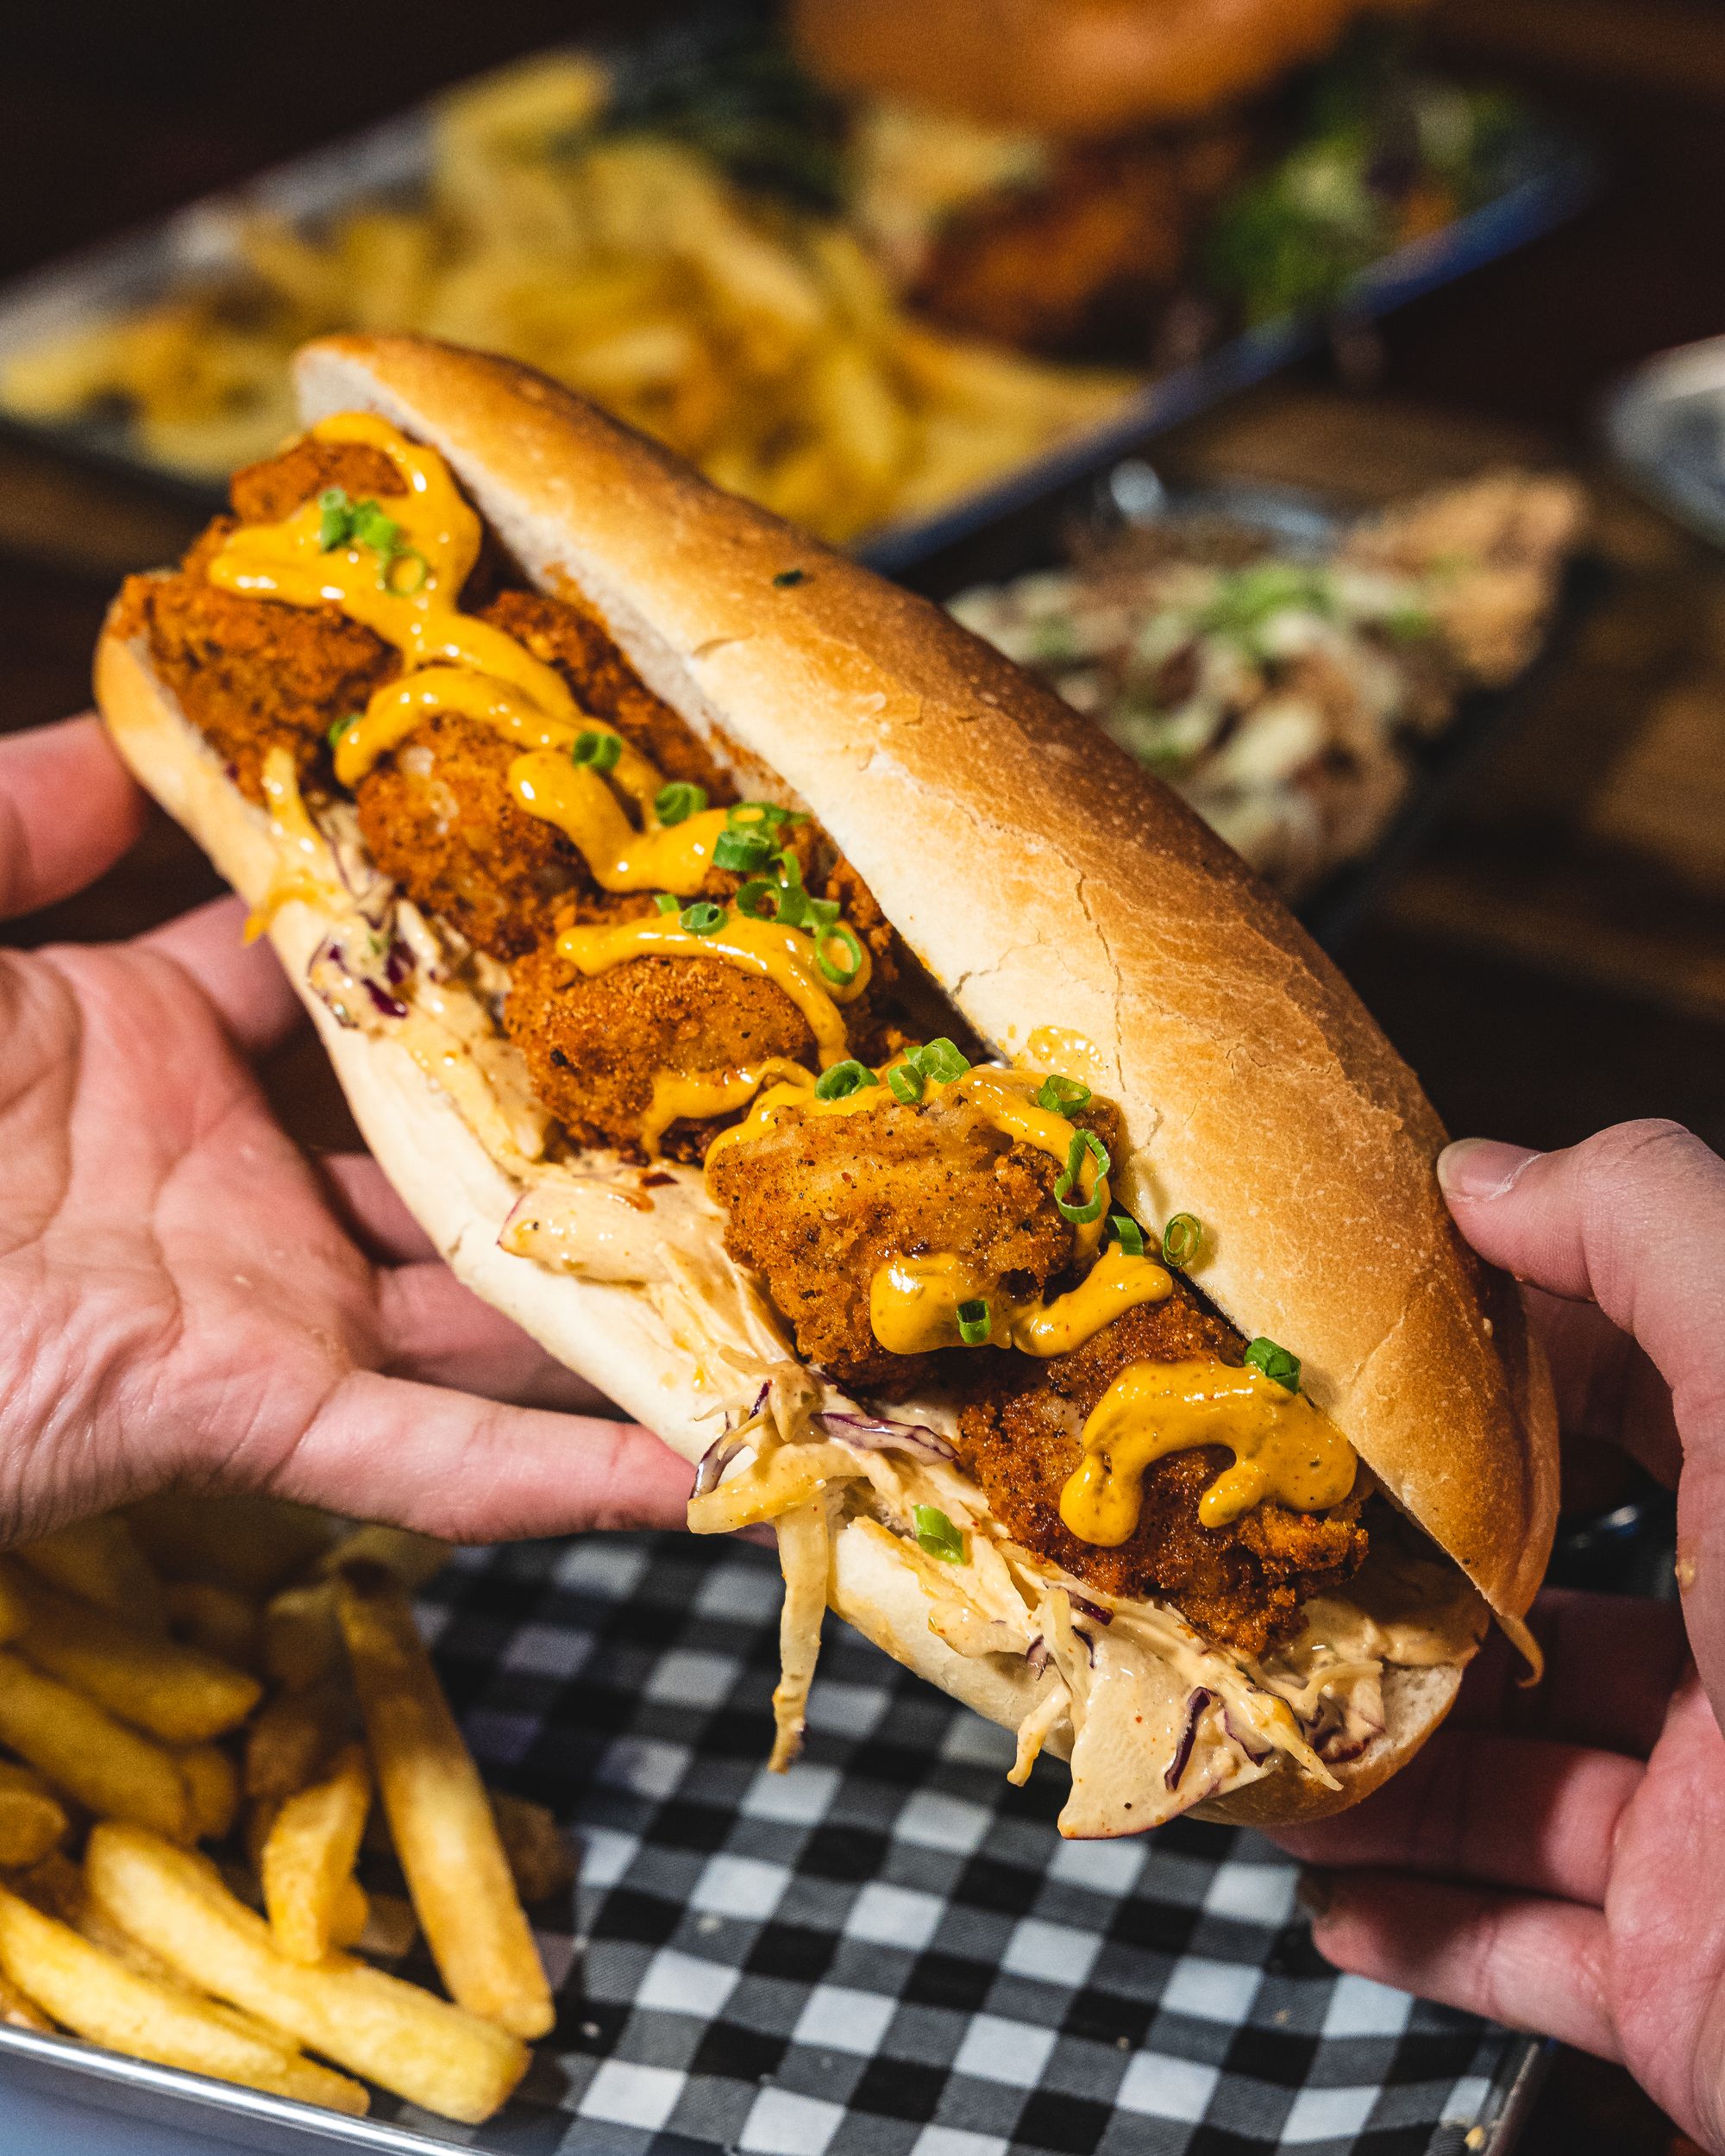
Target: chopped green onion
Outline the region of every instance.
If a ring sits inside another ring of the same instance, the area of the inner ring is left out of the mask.
[[[1140,1258],[1146,1255],[1143,1232],[1134,1219],[1122,1213],[1110,1215],[1110,1225],[1120,1250],[1128,1257]]]
[[[695,783],[674,781],[661,788],[655,798],[654,812],[659,824],[667,827],[677,825],[706,809],[708,799],[706,790]]]
[[[1062,1115],[1069,1115],[1071,1111],[1082,1108],[1092,1098],[1091,1089],[1080,1082],[1060,1075],[1051,1075],[1044,1082],[1032,1097],[1036,1106]]]
[[[772,839],[765,831],[732,827],[719,834],[715,843],[712,858],[715,868],[753,876],[766,866],[775,851]]]
[[[831,1067],[822,1074],[815,1086],[815,1097],[822,1101],[844,1098],[869,1087],[877,1087],[881,1081],[868,1066],[855,1059],[848,1059]]]
[[[348,542],[352,534],[354,517],[353,505],[345,490],[331,486],[318,496],[319,519],[318,537],[320,548],[326,553]]]
[[[967,1345],[984,1344],[989,1340],[993,1329],[992,1316],[987,1301],[982,1298],[972,1298],[958,1303],[956,1313],[961,1339]]]
[[[739,913],[747,918],[762,920],[771,920],[778,918],[779,887],[762,878],[752,878],[740,886],[735,896],[734,903]]]
[[[706,936],[714,932],[725,922],[726,908],[722,905],[709,901],[698,901],[683,909],[679,917],[680,925],[687,931],[698,936]]]
[[[728,812],[728,825],[734,830],[759,828],[775,830],[798,818],[778,805],[762,801],[745,801],[733,805]]]
[[[665,915],[677,915],[681,909],[681,900],[675,896],[668,893],[655,893],[655,905],[660,913]]]
[[[430,566],[426,557],[417,548],[405,548],[386,555],[380,561],[378,574],[380,587],[397,596],[414,596],[424,589],[431,578]],[[404,562],[417,571],[410,581],[403,582],[396,573]]]
[[[947,1514],[938,1507],[920,1504],[914,1506],[913,1515],[916,1540],[925,1553],[947,1563],[961,1563],[964,1559],[963,1537]]]
[[[384,554],[393,554],[398,549],[401,528],[399,523],[387,515],[374,498],[367,498],[354,506],[350,523],[353,535],[360,543]]]
[[[840,907],[837,900],[806,899],[801,909],[801,923],[818,941],[832,933],[839,918]]]
[[[969,1061],[948,1037],[938,1037],[910,1051],[906,1059],[926,1078],[940,1083],[952,1083],[967,1073],[971,1067]]]
[[[1111,1168],[1111,1157],[1106,1147],[1094,1133],[1085,1130],[1074,1131],[1064,1169],[1053,1186],[1057,1207],[1064,1219],[1076,1225],[1088,1225],[1101,1216],[1107,1197],[1102,1184]],[[1089,1200],[1076,1206],[1068,1202],[1069,1194],[1079,1182],[1083,1154],[1088,1150],[1095,1165],[1095,1181]]]
[[[846,987],[856,981],[862,968],[864,959],[862,947],[852,930],[845,923],[836,922],[818,927],[816,933],[816,956],[818,967],[824,978],[837,986]],[[837,964],[827,956],[827,945],[837,943],[850,962],[847,968]]]
[[[887,1077],[888,1087],[897,1100],[908,1106],[920,1101],[923,1094],[925,1081],[921,1073],[907,1063],[894,1064],[888,1071]]]
[[[1202,1244],[1204,1232],[1201,1222],[1190,1213],[1182,1213],[1170,1217],[1164,1230],[1161,1239],[1162,1255],[1166,1263],[1177,1269],[1186,1269],[1196,1260]]]
[[[1300,1383],[1301,1363],[1299,1358],[1269,1338],[1259,1336],[1250,1342],[1245,1351],[1245,1363],[1256,1369],[1264,1376],[1291,1393],[1297,1393]]]
[[[608,773],[615,768],[621,756],[623,744],[620,736],[614,732],[588,728],[579,733],[571,749],[572,759],[578,767],[589,768],[601,773]]]
[[[794,587],[806,580],[806,573],[802,569],[794,567],[780,572],[772,580],[774,586],[780,588]]]
[[[356,712],[351,712],[332,723],[328,730],[328,741],[332,750],[338,748],[341,740],[347,731],[359,722],[362,714]]]

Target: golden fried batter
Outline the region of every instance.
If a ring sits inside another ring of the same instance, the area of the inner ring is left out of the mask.
[[[968,1101],[948,1097],[916,1106],[888,1101],[854,1117],[787,1117],[760,1138],[727,1144],[711,1164],[709,1187],[730,1213],[724,1243],[731,1256],[762,1274],[774,1304],[793,1328],[800,1356],[848,1384],[894,1391],[927,1382],[937,1374],[930,1357],[897,1356],[881,1347],[870,1327],[869,1288],[874,1274],[890,1257],[950,1251],[968,1262],[983,1283],[1002,1283],[1008,1296],[1027,1298],[1070,1261],[1073,1233],[1051,1198],[1057,1163],[1032,1148],[1007,1141]]]
[[[392,461],[380,451],[363,443],[323,442],[307,435],[274,457],[240,469],[231,478],[229,493],[235,514],[243,524],[281,523],[306,501],[330,488],[342,488],[355,500],[402,493],[406,491]]]
[[[1082,1426],[1120,1372],[1131,1363],[1214,1355],[1237,1365],[1244,1355],[1241,1337],[1178,1284],[1168,1301],[1131,1310],[1070,1354],[1035,1364],[1018,1357],[998,1357],[960,1419],[960,1442],[965,1464],[984,1489],[994,1512],[1016,1539],[1078,1577],[1114,1595],[1166,1599],[1206,1635],[1254,1654],[1295,1629],[1301,1603],[1350,1576],[1364,1557],[1367,1534],[1357,1520],[1361,1495],[1327,1514],[1302,1514],[1267,1501],[1231,1524],[1210,1529],[1198,1521],[1198,1500],[1232,1460],[1225,1447],[1204,1447],[1164,1456],[1145,1474],[1143,1514],[1131,1539],[1116,1548],[1098,1547],[1072,1536],[1057,1513],[1061,1489],[1080,1463]]]
[[[717,958],[637,958],[588,978],[547,943],[515,966],[504,1016],[506,1031],[525,1055],[536,1090],[578,1145],[612,1145],[632,1157],[642,1158],[641,1131],[658,1071],[714,1074],[770,1056],[813,1062],[814,1042],[797,1009],[775,985]],[[707,1122],[673,1124],[662,1148],[671,1158],[698,1162],[718,1126]],[[637,913],[649,900],[626,901],[630,912]]]
[[[612,725],[669,779],[701,785],[714,805],[727,805],[737,799],[736,791],[685,720],[642,683],[600,620],[573,599],[519,590],[502,591],[482,611],[482,617],[509,634],[543,661],[559,668],[585,712]]]
[[[550,931],[553,906],[586,879],[580,855],[555,827],[522,811],[509,794],[506,776],[518,749],[486,726],[460,715],[435,712],[360,781],[356,795],[361,826],[374,862],[424,911],[443,915],[474,945],[504,962],[520,956]]]

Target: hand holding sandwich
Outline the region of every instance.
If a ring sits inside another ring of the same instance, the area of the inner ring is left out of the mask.
[[[248,1063],[298,1022],[298,1005],[266,945],[242,946],[238,904],[224,899],[127,944],[0,955],[0,1307],[6,1313],[0,1380],[7,1410],[0,1464],[0,1514],[9,1542],[179,1480],[258,1489],[459,1539],[681,1520],[688,1470],[639,1429],[546,1410],[593,1406],[596,1397],[450,1276],[367,1158],[349,1156],[313,1166],[275,1125]],[[0,913],[16,918],[71,894],[116,861],[141,826],[142,799],[93,718],[31,732],[0,743]]]
[[[1571,2041],[1625,2064],[1662,2106],[1709,2150],[1725,2149],[1725,1905],[1715,1857],[1725,1837],[1725,1606],[1718,1573],[1725,1528],[1719,1337],[1725,1324],[1725,1164],[1692,1135],[1669,1123],[1626,1124],[1548,1156],[1498,1144],[1452,1147],[1442,1165],[1446,1191],[1462,1230],[1482,1255],[1524,1277],[1551,1357],[1566,1433],[1616,1441],[1678,1491],[1681,1608],[1569,1593],[1546,1595],[1533,1613],[1549,1660],[1545,1686],[1520,1691],[1509,1656],[1484,1654],[1451,1721],[1392,1785],[1346,1817],[1283,1837],[1297,1853],[1328,1868],[1308,1883],[1317,1946],[1338,1966]]]

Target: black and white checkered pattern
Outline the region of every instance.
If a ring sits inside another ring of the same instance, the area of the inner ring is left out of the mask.
[[[1145,1840],[1065,1844],[1054,1831],[1064,1771],[1051,1762],[1020,1791],[1003,1781],[1012,1742],[833,1624],[812,1701],[806,1755],[787,1777],[766,1772],[780,1583],[768,1551],[639,1537],[465,1552],[421,1604],[451,1696],[490,1778],[555,1807],[580,1843],[580,1878],[566,1909],[535,1912],[561,2003],[558,2028],[503,2119],[467,2132],[397,2110],[443,2141],[517,2156],[1236,2156],[1285,2147],[1327,2156],[1454,2156],[1481,2145],[1518,2046],[1501,2031],[1324,1968],[1293,1908],[1294,1868],[1256,1838],[1184,1821]]]

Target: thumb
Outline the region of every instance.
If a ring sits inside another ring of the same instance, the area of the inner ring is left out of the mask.
[[[1465,1140],[1447,1148],[1438,1163],[1439,1178],[1462,1233],[1481,1256],[1552,1296],[1594,1304],[1620,1334],[1615,1376],[1628,1445],[1645,1456],[1655,1448],[1666,1396],[1683,1455],[1679,1486],[1679,1567],[1690,1635],[1706,1674],[1703,1635],[1713,1635],[1716,1703],[1725,1698],[1725,1163],[1694,1135],[1672,1121],[1645,1120],[1613,1126],[1574,1147],[1544,1155],[1490,1141]],[[1573,1321],[1544,1328],[1558,1356],[1571,1343],[1579,1356],[1599,1348]],[[1562,1366],[1557,1371],[1560,1398],[1576,1391]]]

